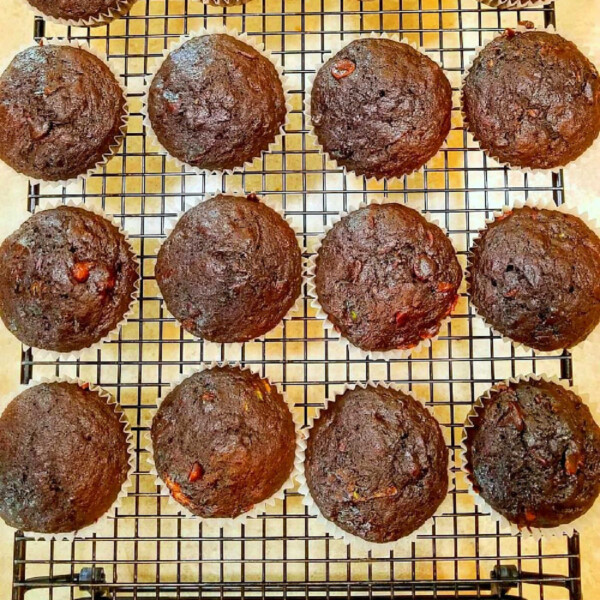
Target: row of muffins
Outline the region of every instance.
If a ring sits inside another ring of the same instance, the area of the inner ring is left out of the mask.
[[[28,4],[42,15],[62,24],[80,26],[96,26],[105,25],[129,12],[136,0],[59,0],[27,0]],[[493,7],[510,8],[522,8],[545,4],[549,0],[478,0]],[[246,3],[250,0],[201,0],[206,4],[224,7]]]
[[[150,458],[161,485],[184,513],[206,519],[235,519],[241,516],[255,516],[298,480],[310,513],[325,519],[328,530],[347,539],[386,545],[423,531],[448,494],[451,483],[449,454],[441,426],[423,404],[406,392],[384,384],[351,385],[324,406],[299,438],[289,406],[276,386],[251,371],[228,365],[215,365],[195,373],[174,386],[159,403],[150,427]],[[52,381],[29,387],[10,402],[0,418],[0,516],[13,527],[44,536],[71,534],[90,528],[117,505],[126,490],[132,462],[131,438],[121,410],[104,391],[76,381]],[[477,400],[465,424],[462,439],[462,467],[473,494],[510,524],[520,529],[555,530],[572,526],[591,509],[600,491],[600,429],[585,403],[570,389],[541,377],[532,376],[497,384]]]
[[[421,168],[439,151],[451,128],[452,88],[444,72],[435,62],[407,43],[373,36],[348,43],[317,71],[306,105],[317,141],[329,158],[350,172],[376,179],[403,177]],[[553,170],[577,160],[592,144],[600,132],[600,79],[594,65],[570,42],[555,33],[527,29],[528,24],[498,36],[478,53],[464,80],[461,99],[465,125],[484,151],[501,163],[515,168]],[[290,107],[286,104],[287,90],[281,66],[248,38],[224,32],[186,37],[171,50],[150,79],[145,100],[146,123],[162,148],[181,163],[202,171],[226,172],[243,167],[266,151],[282,132]],[[104,61],[80,46],[45,44],[18,53],[0,79],[0,158],[17,171],[37,180],[63,182],[85,175],[114,155],[125,132],[127,109],[124,93],[117,79]]]
[[[367,353],[409,352],[435,337],[457,304],[463,273],[454,248],[444,231],[411,207],[393,202],[383,201],[364,205],[340,218],[323,236],[309,265],[309,292],[321,318],[352,345]],[[243,196],[218,194],[189,209],[175,224],[158,252],[154,274],[167,308],[187,332],[199,338],[218,343],[242,343],[264,336],[281,322],[300,298],[303,279],[302,250],[288,221],[254,194]],[[77,352],[103,341],[129,316],[138,291],[138,262],[124,232],[104,216],[77,206],[60,206],[35,213],[0,245],[0,316],[9,330],[27,346],[58,353]],[[600,322],[600,238],[583,218],[556,206],[531,204],[504,210],[482,230],[470,249],[467,273],[468,291],[473,307],[489,326],[514,342],[542,352],[569,349],[584,341]]]

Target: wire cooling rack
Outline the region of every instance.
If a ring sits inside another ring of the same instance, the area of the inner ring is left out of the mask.
[[[535,177],[507,171],[489,162],[463,130],[457,99],[461,76],[476,47],[496,32],[526,18],[540,27],[554,23],[553,8],[499,12],[471,0],[278,0],[254,0],[244,7],[221,9],[186,0],[139,0],[129,15],[102,29],[65,28],[35,20],[35,37],[60,36],[85,41],[107,54],[120,70],[128,92],[131,115],[128,135],[120,152],[101,173],[56,194],[40,187],[29,187],[28,207],[32,212],[51,203],[82,199],[116,217],[127,231],[141,259],[142,283],[139,306],[116,340],[78,361],[48,362],[30,351],[22,353],[22,381],[67,374],[96,382],[114,394],[128,414],[138,446],[133,487],[114,518],[93,539],[42,543],[15,535],[13,600],[80,598],[217,598],[372,597],[581,599],[579,537],[542,541],[503,535],[487,515],[480,513],[466,492],[466,483],[460,473],[430,536],[402,545],[393,553],[360,554],[340,541],[329,538],[318,524],[306,514],[297,491],[290,493],[263,517],[222,529],[180,517],[161,496],[149,471],[143,437],[158,395],[183,372],[192,372],[200,362],[225,359],[259,367],[263,375],[281,383],[299,418],[306,420],[327,395],[356,380],[381,379],[407,385],[430,406],[446,428],[446,441],[457,459],[461,425],[474,398],[499,379],[534,371],[571,379],[571,356],[546,357],[515,349],[492,335],[474,316],[463,293],[451,322],[432,346],[405,360],[367,361],[328,336],[307,299],[297,315],[259,341],[235,350],[193,340],[164,312],[152,270],[167,219],[216,188],[255,191],[281,207],[302,233],[300,241],[311,255],[318,235],[342,211],[382,194],[427,211],[448,230],[464,267],[467,248],[487,217],[504,205],[536,195],[563,202],[562,175]],[[445,67],[454,89],[453,129],[445,148],[421,173],[391,185],[367,184],[334,168],[318,151],[307,134],[308,125],[302,109],[308,79],[334,42],[370,31],[399,33],[419,45]],[[285,138],[278,148],[241,174],[222,178],[188,173],[158,153],[146,137],[140,112],[144,78],[164,49],[181,35],[206,26],[224,24],[255,37],[280,58],[291,81],[293,110]]]

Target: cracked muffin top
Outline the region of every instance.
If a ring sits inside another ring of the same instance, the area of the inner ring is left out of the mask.
[[[580,218],[562,212],[525,206],[511,211],[497,218],[483,231],[471,250],[471,258],[467,276],[471,301],[485,321],[503,335],[537,350],[550,351],[572,347],[584,340],[600,321],[600,239]]]
[[[555,527],[572,522],[589,510],[600,492],[600,430],[587,407],[575,393],[553,382],[530,380],[495,386],[472,418],[473,426],[465,428],[466,469],[476,492],[480,494],[492,508],[520,527]]]
[[[107,219],[81,207],[63,206],[35,213],[0,245],[0,316],[9,330],[23,343],[33,347],[56,352],[77,351],[95,344],[115,329],[125,316],[134,297],[138,275],[134,254],[124,235]]]
[[[439,424],[422,404],[402,392],[379,386],[344,391],[321,414],[310,431],[306,451],[305,474],[310,493],[324,517],[348,532],[369,541],[380,543],[395,541],[417,530],[433,515],[448,492],[448,453]]]
[[[451,86],[441,68],[429,58],[407,44],[385,39],[361,39],[350,43],[324,64],[315,77],[311,94],[311,121],[320,144],[329,156],[348,170],[367,177],[384,178],[401,177],[418,169],[438,152],[450,130],[452,99]]]
[[[463,107],[469,129],[484,150],[497,159],[512,166],[536,169],[553,169],[565,165],[579,157],[593,142],[600,132],[600,80],[596,68],[578,49],[575,45],[556,34],[540,31],[515,31],[510,29],[482,49],[468,72],[463,89]]]
[[[458,289],[462,280],[462,272],[451,242],[439,227],[428,222],[418,211],[397,203],[370,204],[354,211],[337,222],[324,238],[316,256],[315,281],[316,293],[320,304],[337,330],[354,345],[366,351],[384,351],[413,348],[423,340],[436,336],[442,322],[452,311],[458,299]]]
[[[239,167],[259,156],[274,141],[285,121],[287,108],[281,80],[273,63],[254,48],[240,40],[225,34],[212,34],[192,38],[170,53],[158,70],[151,83],[148,100],[148,115],[157,138],[170,154],[185,163],[201,169],[220,171]]]
[[[93,54],[81,48],[57,45],[38,45],[18,53],[0,78],[0,158],[12,168],[29,177],[46,181],[62,181],[74,178],[95,167],[119,140],[126,111],[126,104],[122,89],[108,66]]]

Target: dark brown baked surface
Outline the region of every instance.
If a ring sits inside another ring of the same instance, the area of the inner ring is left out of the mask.
[[[35,213],[0,245],[0,316],[9,330],[23,343],[38,348],[59,352],[76,351],[90,346],[99,341],[117,326],[128,310],[138,277],[136,264],[130,247],[125,238],[114,225],[102,217],[82,208],[64,206]]]
[[[523,207],[495,220],[481,234],[471,251],[471,266],[467,275],[471,300],[481,316],[501,334],[535,349],[546,351],[572,347],[584,340],[600,321],[600,240],[579,217],[552,210]]]
[[[185,329],[196,336],[216,342],[243,342],[259,337],[275,327],[294,304],[301,291],[302,277],[301,253],[293,230],[279,214],[252,195],[245,197],[220,195],[195,206],[183,216],[159,251],[155,272],[157,281],[169,311],[180,321]]]
[[[238,167],[258,156],[274,141],[285,121],[286,109],[284,92],[275,66],[254,48],[226,34],[211,34],[193,38],[171,53],[165,60],[152,81],[149,92],[148,113],[154,131],[160,142],[171,155],[190,165],[209,170],[223,170]]]
[[[467,469],[475,489],[489,505],[519,527],[554,527],[569,523],[584,514],[592,505],[600,492],[600,429],[593,419],[587,406],[572,392],[554,383],[530,381],[502,385],[491,393],[491,398],[483,398],[483,407],[474,419],[475,426],[466,429]]]
[[[27,0],[29,4],[45,15],[61,20],[72,21],[88,21],[93,18],[108,15],[110,10],[119,8],[120,10],[128,4],[122,0]]]
[[[349,170],[369,177],[384,178],[400,177],[421,167],[438,152],[450,130],[452,95],[450,84],[440,67],[426,56],[406,44],[384,39],[361,39],[350,43],[324,64],[315,77],[311,97],[311,120],[320,144],[331,157]]]
[[[46,45],[29,48],[17,54],[0,78],[0,158],[17,171],[33,178],[49,181],[67,180],[83,174],[100,162],[119,137],[125,110],[125,100],[122,90],[110,69],[98,58],[85,50],[68,46]]]
[[[306,479],[311,495],[324,517],[348,532],[369,541],[380,543],[393,541],[410,534],[424,524],[435,512],[448,492],[448,453],[439,424],[421,404],[403,393],[379,386],[363,389],[359,387],[343,393],[316,420],[307,443],[305,469]]]
[[[216,367],[196,373],[179,384],[162,402],[152,422],[151,432],[155,465],[159,475],[170,490],[173,498],[197,516],[232,518],[249,511],[254,505],[267,499],[277,492],[291,475],[295,453],[295,429],[291,414],[282,396],[268,381],[251,372],[234,367]]]
[[[0,516],[8,525],[22,530],[43,533],[57,533],[72,532],[92,524],[105,514],[116,500],[129,472],[127,435],[114,408],[96,392],[68,383],[46,383],[26,390],[11,401],[0,419]]]
[[[430,223],[417,211],[396,203],[370,204],[353,212],[336,223],[325,237],[317,253],[315,284],[319,302],[333,324],[352,344],[366,351],[382,351],[413,348],[422,340],[436,335],[444,318],[452,311],[457,301],[462,272],[452,244],[440,228]]]
[[[467,118],[469,130],[488,153],[511,166],[539,169],[550,169],[565,165],[578,157],[593,143],[600,131],[600,82],[597,70],[575,45],[558,35],[542,31],[517,32],[509,30],[491,42],[480,52],[466,78],[463,90],[463,108]]]

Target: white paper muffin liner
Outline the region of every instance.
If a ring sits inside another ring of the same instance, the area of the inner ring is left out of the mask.
[[[78,378],[72,378],[63,376],[54,378],[41,378],[37,380],[32,380],[28,385],[20,385],[14,394],[4,396],[0,402],[0,413],[3,413],[12,400],[25,391],[41,384],[50,383],[65,383],[74,384],[99,394],[108,404],[113,406],[114,410],[123,426],[123,430],[127,436],[129,470],[126,478],[117,497],[108,511],[94,523],[72,532],[49,533],[26,531],[25,536],[38,540],[65,540],[72,541],[76,538],[88,538],[100,531],[103,525],[110,519],[114,517],[117,510],[122,504],[123,498],[127,496],[128,491],[132,486],[132,477],[135,467],[135,446],[130,424],[123,410],[112,395],[99,386]]]
[[[85,19],[74,20],[72,19],[63,19],[46,14],[32,5],[26,0],[21,0],[33,14],[47,21],[61,25],[75,27],[96,27],[106,25],[115,20],[127,14],[131,9],[137,0],[120,0],[116,6],[98,14]]]
[[[489,399],[492,392],[497,391],[498,387],[512,383],[535,381],[543,381],[557,384],[579,396],[590,410],[595,421],[600,424],[599,407],[594,403],[590,403],[587,395],[579,392],[575,386],[567,385],[558,378],[544,374],[540,375],[532,373],[497,382],[481,396],[476,399],[465,421],[461,439],[460,450],[461,470],[467,483],[468,491],[480,511],[488,514],[493,521],[499,524],[501,531],[514,536],[520,534],[525,537],[538,540],[567,535],[571,536],[576,531],[595,530],[600,516],[600,500],[596,502],[585,514],[568,524],[552,528],[525,528],[521,529],[492,508],[473,488],[472,477],[468,470],[467,465],[466,429],[474,427],[473,419],[477,417],[479,411],[483,406],[483,399]]]
[[[564,204],[558,206],[551,200],[533,196],[526,201],[515,201],[512,206],[504,206],[501,210],[493,212],[493,217],[485,220],[485,227],[479,231],[478,235],[473,241],[467,255],[467,266],[466,270],[467,292],[470,307],[472,311],[494,335],[499,337],[506,343],[510,343],[514,348],[533,352],[537,355],[548,356],[560,356],[565,349],[560,349],[549,351],[537,350],[521,342],[516,341],[504,335],[499,331],[481,315],[472,301],[471,288],[469,277],[472,268],[473,250],[481,241],[481,236],[496,219],[504,216],[516,209],[527,207],[541,209],[552,210],[577,217],[600,239],[600,224],[586,212],[575,206]],[[570,348],[588,346],[588,350],[600,343],[600,327],[597,326],[582,342]]]
[[[128,234],[117,221],[99,209],[86,205],[80,201],[67,200],[63,204],[61,201],[49,202],[39,207],[35,214],[65,206],[79,208],[97,215],[110,223],[117,228],[120,234],[124,236],[126,242],[129,247],[138,277],[135,283],[128,309],[121,320],[108,334],[92,345],[81,349],[68,352],[59,352],[27,345],[21,341],[24,350],[32,349],[36,351],[36,356],[41,360],[55,362],[60,359],[74,361],[99,350],[106,343],[117,338],[122,327],[133,314],[139,296],[140,286],[140,272],[139,259],[131,244]]]
[[[405,177],[424,172],[425,168],[447,147],[447,139],[450,134],[451,129],[437,152],[425,163],[419,167],[403,175],[395,177],[370,177],[356,172],[338,163],[322,146],[314,129],[311,113],[311,102],[312,90],[316,76],[329,59],[333,57],[344,48],[354,41],[368,39],[381,39],[394,41],[398,43],[405,44],[427,57],[440,67],[445,77],[449,80],[448,75],[439,61],[433,58],[420,46],[396,34],[371,32],[366,34],[345,35],[343,40],[332,42],[323,61],[315,67],[315,72],[307,77],[305,98],[304,103],[305,114],[308,118],[308,136],[323,155],[338,169],[343,170],[344,174],[350,174],[363,178],[368,182],[399,182]]]
[[[289,124],[292,107],[290,98],[291,84],[289,79],[284,73],[281,61],[270,53],[265,47],[251,36],[223,26],[212,25],[192,32],[182,36],[174,43],[164,50],[161,57],[149,63],[149,75],[145,76],[141,111],[145,128],[151,145],[157,148],[160,154],[174,160],[178,167],[186,172],[202,175],[229,175],[243,171],[251,166],[257,161],[262,161],[265,155],[271,152],[282,140],[286,128]],[[239,40],[253,48],[274,65],[283,89],[286,111],[285,119],[273,141],[269,143],[268,148],[252,159],[239,166],[230,169],[214,170],[203,169],[186,163],[169,153],[166,148],[162,145],[153,129],[149,116],[148,107],[150,87],[156,75],[166,58],[188,41],[194,38],[217,34],[223,34]]]
[[[195,369],[187,370],[183,373],[158,397],[156,409],[151,410],[151,417],[148,431],[144,432],[144,445],[148,455],[148,463],[150,467],[150,474],[155,477],[155,483],[160,489],[160,495],[167,498],[168,505],[177,513],[200,522],[206,522],[223,528],[233,523],[238,524],[244,524],[248,519],[258,517],[264,514],[280,500],[285,499],[285,492],[294,488],[303,456],[303,451],[300,441],[300,426],[294,417],[292,407],[288,402],[285,394],[279,385],[260,375],[259,368],[251,368],[247,366],[243,366],[238,362],[216,361],[209,363],[202,363]],[[210,370],[217,367],[223,367],[238,368],[243,371],[248,371],[265,380],[280,393],[289,410],[294,423],[296,443],[294,465],[291,473],[280,489],[268,498],[256,504],[248,511],[232,518],[222,517],[202,517],[195,514],[174,499],[165,483],[158,473],[154,459],[154,453],[150,429],[152,422],[165,398],[184,381],[193,375],[206,370]]]
[[[477,0],[480,2],[493,8],[517,10],[535,7],[541,7],[549,4],[554,0]]]
[[[332,223],[324,228],[324,232],[317,237],[317,243],[308,261],[307,276],[308,280],[307,288],[311,306],[316,309],[316,317],[322,321],[330,339],[335,339],[346,346],[350,352],[357,353],[364,360],[369,359],[374,360],[405,359],[411,355],[431,346],[450,321],[454,308],[445,318],[440,321],[440,326],[436,335],[422,340],[412,348],[383,351],[374,351],[364,350],[356,346],[340,332],[329,318],[319,301],[316,289],[316,258],[321,247],[323,240],[335,225],[350,214],[355,211],[373,204],[399,203],[395,200],[387,197],[379,196],[367,202],[362,202],[354,208],[349,207],[349,211],[342,211]],[[436,225],[447,235],[445,228],[430,215],[413,208],[430,223]]]
[[[346,531],[324,516],[312,496],[306,480],[305,471],[305,453],[311,430],[323,411],[340,396],[346,392],[357,388],[382,387],[401,392],[410,397],[423,406],[438,423],[443,432],[444,428],[435,417],[430,409],[409,390],[403,386],[381,381],[369,380],[366,382],[346,383],[339,392],[331,393],[324,401],[324,405],[316,409],[315,416],[307,420],[307,427],[303,429],[300,441],[301,449],[301,461],[297,478],[299,485],[299,491],[302,495],[302,501],[310,515],[316,518],[317,522],[321,524],[329,535],[337,539],[342,539],[347,544],[352,546],[353,550],[363,553],[374,551],[378,553],[397,550],[409,543],[416,542],[419,536],[428,536],[432,535],[436,516],[440,516],[444,511],[444,505],[452,498],[451,493],[455,488],[454,466],[450,450],[448,450],[448,489],[444,499],[431,517],[420,527],[408,535],[395,541],[380,543],[367,541]]]
[[[126,135],[129,116],[129,109],[126,89],[124,85],[122,76],[116,65],[109,60],[106,55],[98,51],[82,41],[76,40],[69,41],[63,38],[43,38],[36,44],[24,44],[15,52],[0,63],[0,75],[4,73],[14,58],[20,53],[37,45],[42,46],[69,46],[86,51],[102,61],[109,69],[120,87],[124,100],[123,112],[119,132],[109,149],[93,167],[71,179],[55,181],[36,179],[18,171],[7,163],[3,163],[20,175],[32,185],[43,185],[46,190],[58,192],[68,185],[83,181],[95,173],[99,172],[117,153]]]
[[[295,234],[301,256],[302,282],[300,293],[291,307],[275,327],[261,335],[246,342],[232,342],[220,343],[204,339],[184,329],[179,319],[170,312],[160,289],[161,305],[165,313],[176,321],[182,329],[196,340],[219,347],[232,352],[240,352],[245,343],[265,341],[268,335],[284,323],[300,313],[303,306],[303,297],[302,288],[304,284],[306,267],[304,257],[307,248],[299,242],[302,236],[301,231],[289,220],[285,216],[282,210],[271,202],[266,200],[263,196],[256,194],[260,202],[275,211],[289,226]],[[176,216],[166,219],[164,230],[165,238],[161,243],[161,247],[170,236],[179,221],[187,212],[200,204],[220,195],[227,195],[245,198],[249,195],[239,188],[233,187],[225,191],[217,190],[213,193],[206,194],[203,200],[198,198],[194,200],[186,199],[186,210],[179,212]]]
[[[246,4],[252,0],[201,0],[203,4],[210,6],[225,7],[236,6],[240,6]]]
[[[468,134],[469,138],[473,140],[484,154],[489,158],[496,162],[499,166],[524,174],[538,175],[542,174],[557,173],[568,166],[577,164],[581,157],[585,156],[595,143],[588,148],[577,158],[564,165],[546,169],[533,168],[514,165],[508,162],[503,161],[484,148],[481,142],[474,135],[469,125],[469,120],[464,108],[464,89],[467,78],[473,66],[475,61],[483,49],[490,43],[496,39],[501,37],[505,32],[501,32],[494,35],[487,36],[482,40],[482,44],[476,48],[461,78],[460,107],[463,123],[463,128]],[[562,36],[553,26],[528,28],[522,25],[507,28],[519,33],[531,31],[542,31],[554,35],[559,35],[569,42],[569,38]],[[591,53],[587,47],[577,45],[578,49],[584,56],[589,57]],[[516,6],[509,8],[525,8],[522,6],[518,6],[520,0],[516,0]],[[536,3],[541,5],[548,4],[553,0]],[[525,7],[533,4],[528,2]]]

